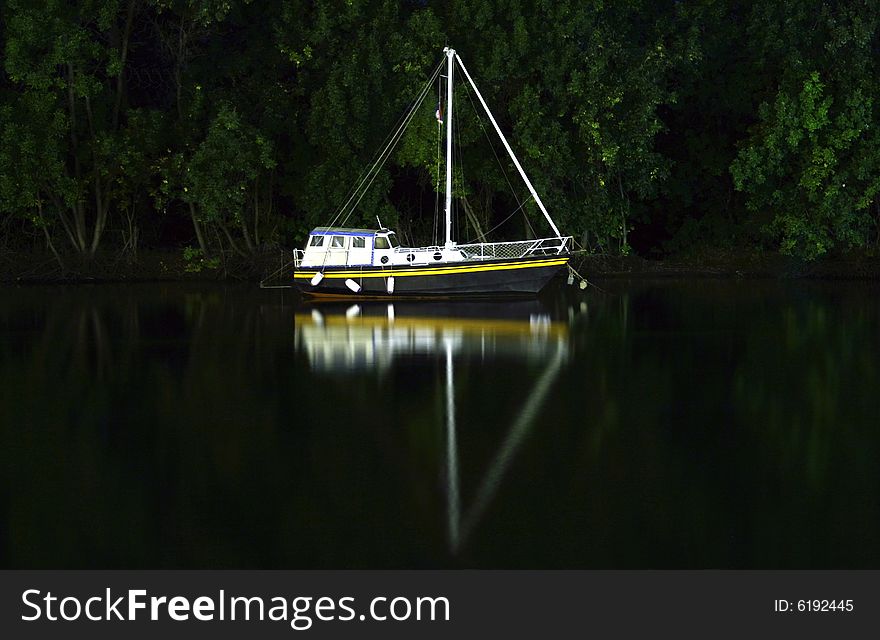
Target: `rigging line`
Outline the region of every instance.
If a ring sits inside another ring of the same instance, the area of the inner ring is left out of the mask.
[[[380,173],[380,171],[384,164],[388,159],[402,136],[402,134],[396,138],[390,146],[387,153],[376,166],[376,169],[369,181],[360,192],[360,194],[349,210],[342,222],[342,226],[354,212]],[[408,125],[411,118],[404,124]]]
[[[358,177],[354,182],[353,185],[346,194],[346,199],[344,204],[337,210],[328,226],[334,226],[338,218],[342,213],[362,186],[364,181],[371,170],[373,165],[380,155],[378,151]],[[392,132],[384,139],[380,148],[387,142],[395,129],[392,126]],[[394,126],[397,127],[402,120],[398,119]],[[406,112],[400,117],[403,118],[406,116]]]
[[[569,264],[567,267],[569,271],[575,275],[581,280],[588,283],[588,285],[598,290],[604,294],[608,295],[617,296],[619,297],[620,294],[612,294],[598,286],[584,277],[576,270]]]
[[[459,529],[459,540],[464,543],[476,526],[496,495],[503,479],[521,446],[534,429],[538,413],[543,405],[547,396],[563,367],[566,352],[563,345],[560,341],[554,358],[546,367],[521,408],[516,420],[511,426],[492,462],[486,471],[469,510],[465,513]]]
[[[372,159],[369,168],[362,172],[355,184],[348,194],[348,198],[343,206],[338,210],[331,223],[331,227],[334,224],[361,187],[372,169],[372,167],[381,155],[381,152],[377,152]],[[391,137],[397,133],[400,124],[410,113],[405,111],[395,124],[396,129],[393,127],[380,146],[380,148],[388,142]],[[434,79],[442,67],[442,62],[433,73],[426,85],[431,85]],[[418,97],[415,102],[418,102]]]
[[[275,288],[274,286],[266,285],[267,282],[276,277],[281,273],[285,271],[290,265],[295,263],[295,260],[292,260],[285,262],[278,268],[270,274],[263,278],[260,282],[260,288]],[[285,288],[289,288],[288,285],[281,285]]]
[[[485,128],[483,122],[475,105],[468,84],[464,83],[465,89],[480,127],[484,134],[496,160],[508,185],[518,204],[521,204],[517,194],[510,181],[505,169]]]
[[[433,82],[433,76],[426,85],[415,103],[409,113],[406,120],[401,124],[393,139],[387,144],[382,154],[371,169],[372,175],[368,182],[360,191],[360,195],[351,207],[343,220],[342,224],[344,224],[357,207],[370,187],[378,176],[382,167],[388,159],[414,116],[423,102]],[[439,72],[439,66],[438,69],[435,74]]]
[[[483,107],[490,121],[493,125],[510,158],[530,192],[553,232],[557,238],[562,237],[561,233],[544,205],[541,199],[529,178],[513,151],[505,136],[471,77],[460,57],[452,51],[462,71],[473,88],[477,98]]]
[[[481,117],[473,100],[468,83],[464,83],[466,92],[479,125],[485,136],[503,176],[509,187],[511,192],[519,206],[514,212],[518,211],[533,198],[531,195],[526,200],[521,202],[516,191],[513,187],[511,182],[505,169],[486,130]],[[528,216],[524,214],[524,219],[529,229],[536,238],[537,234],[534,229]],[[510,215],[501,224],[509,219],[513,214]],[[498,228],[499,224],[493,230]]]
[[[380,160],[386,152],[389,146],[395,143],[395,138],[399,138],[403,129],[404,129],[423,100],[425,95],[442,68],[444,62],[441,62],[434,71],[428,81],[422,88],[409,111],[405,113],[397,122],[397,128],[392,130],[382,143],[386,145],[376,156],[375,154],[371,166],[364,172],[359,177],[355,187],[350,192],[347,200],[337,211],[332,220],[329,226],[334,226],[336,222],[361,189],[371,173],[375,170],[377,165],[385,161]]]
[[[358,197],[346,214],[342,222],[343,226],[354,211],[375,180],[384,164],[390,156],[420,106],[423,102],[428,90],[433,82],[433,76],[425,86],[406,117],[370,169],[364,179],[334,219],[334,223],[346,209],[353,199]],[[435,73],[439,73],[439,66]]]
[[[535,230],[530,221],[529,216],[524,213],[523,218],[525,221],[527,226],[535,238],[538,238],[538,235]],[[530,195],[530,197],[527,201],[522,204],[524,205],[530,201],[534,201],[534,197]]]
[[[495,231],[503,225],[513,217],[524,206],[533,199],[530,195],[526,200],[503,220],[485,233],[483,237],[487,237],[491,233]],[[476,239],[472,239],[464,244],[474,244]]]

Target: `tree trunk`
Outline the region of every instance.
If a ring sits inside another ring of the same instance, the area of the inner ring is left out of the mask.
[[[184,116],[182,104],[182,77],[185,60],[186,42],[187,38],[184,26],[185,19],[182,15],[178,24],[177,44],[175,49],[172,45],[168,45],[174,57],[175,106],[180,125],[184,127]],[[195,204],[188,201],[191,220],[199,247],[206,258],[209,254],[209,249],[202,224],[198,219]]]
[[[254,244],[251,239],[251,235],[247,228],[247,220],[244,219],[244,215],[240,215],[239,219],[241,223],[241,234],[244,238],[244,246],[247,247],[248,253],[254,253]]]
[[[621,209],[622,231],[621,237],[620,252],[623,253],[628,246],[628,230],[627,225],[629,209],[629,200],[626,196],[622,186],[622,179],[620,171],[618,170],[617,174],[619,189],[621,200]]]
[[[208,257],[208,250],[201,224],[197,217],[194,203],[190,202],[188,204],[193,225],[200,248],[202,250],[203,256]]]
[[[247,222],[245,217],[245,213],[246,212],[242,211],[239,217],[240,226],[242,231],[243,236],[248,253],[254,253],[254,246],[248,229]]]
[[[78,152],[77,115],[75,99],[73,87],[74,83],[74,69],[72,63],[67,62],[67,68],[68,80],[67,84],[70,122],[71,151],[73,158],[75,180],[79,182],[81,174]],[[75,237],[74,248],[80,253],[85,253],[87,245],[85,222],[85,215],[81,201],[77,200],[73,207]]]
[[[106,223],[107,211],[104,200],[101,181],[99,175],[98,158],[95,156],[94,179],[94,191],[96,211],[96,217],[93,229],[92,240],[89,249],[89,255],[94,256],[100,241]]]
[[[222,222],[218,222],[218,225],[223,232],[227,238],[229,242],[232,249],[238,254],[242,257],[247,257],[247,254],[243,251],[240,248],[233,238],[225,224]]]
[[[115,100],[112,123],[114,132],[118,127],[120,113],[124,87],[124,72],[133,20],[136,0],[130,0],[126,18],[126,23],[123,35],[120,54],[121,64],[120,72],[117,78],[116,100]]]
[[[52,190],[44,187],[44,189],[49,195],[55,207],[56,212],[72,245],[76,248],[77,244],[76,237],[70,221],[68,217],[64,212],[65,208],[61,202]]]
[[[37,206],[40,225],[43,231],[48,246],[62,270],[62,272],[65,271],[65,266],[61,257],[54,246],[43,216],[43,211],[42,202],[39,198],[37,201]]]
[[[256,247],[259,247],[260,243],[259,224],[259,174],[256,175],[254,189],[254,238]]]
[[[175,64],[176,103],[179,120],[183,122],[182,99],[182,70],[184,63],[184,53],[186,40],[184,26],[184,17],[181,16],[179,25],[177,53]]]

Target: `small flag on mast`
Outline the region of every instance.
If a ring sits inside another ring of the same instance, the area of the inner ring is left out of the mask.
[[[443,121],[442,106],[440,102],[438,102],[437,107],[435,114],[435,116],[438,122],[442,125]]]

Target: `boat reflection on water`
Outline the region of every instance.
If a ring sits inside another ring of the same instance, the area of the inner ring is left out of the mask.
[[[524,301],[500,305],[461,303],[362,304],[312,307],[295,314],[295,349],[305,351],[313,371],[336,372],[370,370],[381,372],[387,369],[395,359],[402,356],[429,355],[449,351],[455,354],[476,354],[483,358],[502,356],[533,360],[546,358],[560,348],[566,351],[569,323],[553,320],[547,310],[536,301]]]
[[[577,313],[570,308],[563,319],[536,300],[503,303],[420,303],[306,307],[295,315],[295,348],[305,353],[313,371],[327,373],[370,371],[381,376],[399,357],[442,356],[444,371],[441,415],[444,421],[446,518],[450,551],[456,555],[464,545],[492,501],[520,447],[535,427],[536,419],[569,355],[569,325],[587,312],[583,302]],[[472,428],[456,411],[455,362],[465,357],[483,362],[491,360],[530,362],[539,366],[530,389],[509,424],[503,425],[502,436],[475,489],[463,499],[459,481],[458,430]]]

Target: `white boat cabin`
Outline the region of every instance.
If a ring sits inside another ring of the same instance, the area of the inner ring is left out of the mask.
[[[434,247],[408,248],[401,247],[394,232],[387,229],[378,230],[330,227],[319,227],[310,232],[307,244],[298,266],[305,267],[344,266],[356,267],[371,266],[421,265],[434,263],[457,262],[465,259],[461,251],[455,248]]]

